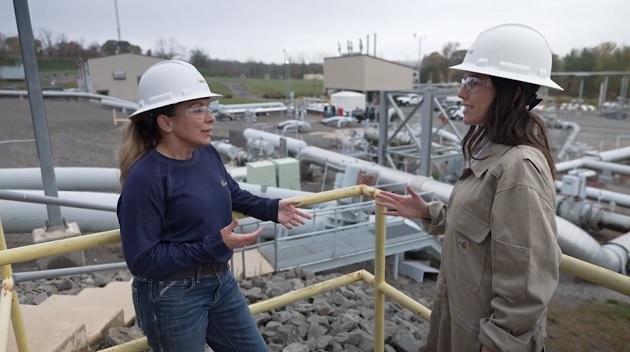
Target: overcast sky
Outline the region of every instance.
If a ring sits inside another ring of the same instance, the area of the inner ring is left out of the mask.
[[[178,0],[174,1],[118,0],[122,39],[141,46],[144,51],[155,48],[156,40],[173,38],[187,49],[202,49],[213,58],[275,62],[284,62],[283,49],[289,48],[294,61],[320,61],[323,57],[337,55],[337,42],[341,42],[344,52],[347,40],[352,40],[356,52],[359,46],[358,39],[362,38],[364,43],[367,34],[377,33],[377,54],[385,59],[414,61],[418,59],[418,41],[411,35],[415,32],[422,31],[428,34],[422,42],[422,55],[441,50],[445,43],[451,41],[459,42],[466,49],[480,31],[494,25],[511,22],[525,23],[541,31],[547,38],[554,52],[562,56],[574,48],[591,47],[605,41],[613,41],[620,45],[630,45],[630,0],[436,0],[432,1],[410,0],[268,0],[264,1],[246,0],[217,1],[213,0]],[[117,38],[114,0],[29,0],[32,25],[35,35],[43,28],[50,30],[57,34],[64,33],[70,40],[82,40],[85,45]],[[0,0],[0,32],[10,35],[17,34],[12,0]]]

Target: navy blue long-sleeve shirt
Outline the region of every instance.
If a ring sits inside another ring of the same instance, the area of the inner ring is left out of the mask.
[[[261,198],[241,189],[227,172],[217,152],[211,145],[194,151],[191,160],[176,160],[165,157],[153,149],[148,152],[133,165],[126,180],[118,202],[117,211],[125,260],[131,272],[135,275],[147,278],[164,277],[184,269],[211,263],[225,263],[231,258],[232,252],[222,241],[220,230],[232,222],[232,209],[262,220],[277,221],[279,199]]]

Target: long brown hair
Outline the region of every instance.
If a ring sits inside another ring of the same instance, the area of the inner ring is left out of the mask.
[[[139,159],[148,151],[156,146],[160,141],[161,136],[157,124],[157,117],[162,114],[173,117],[175,105],[169,105],[167,106],[152,110],[135,117],[128,123],[123,135],[123,141],[118,154],[118,158],[120,173],[120,183],[122,185],[127,177],[132,166]]]
[[[484,139],[497,143],[508,145],[525,145],[532,146],[540,150],[544,154],[554,179],[556,172],[555,163],[552,156],[547,128],[541,118],[528,110],[528,105],[532,106],[539,86],[493,76],[489,76],[496,90],[496,95],[489,109],[489,117],[487,123],[483,125],[473,125],[468,131],[462,142],[462,150],[466,159],[470,160],[474,151]]]

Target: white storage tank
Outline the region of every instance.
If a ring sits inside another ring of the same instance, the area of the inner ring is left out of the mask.
[[[331,95],[331,104],[336,106],[337,109],[341,108],[345,111],[349,113],[356,109],[365,110],[366,104],[366,99],[365,94],[349,91],[341,91]]]

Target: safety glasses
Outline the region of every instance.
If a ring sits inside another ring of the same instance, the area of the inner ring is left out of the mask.
[[[467,76],[461,79],[461,87],[466,90],[470,92],[481,87],[488,87],[493,86],[489,77],[482,78],[477,76]]]
[[[203,120],[213,113],[213,109],[209,106],[197,106],[185,110],[184,113],[184,117],[199,120]]]

